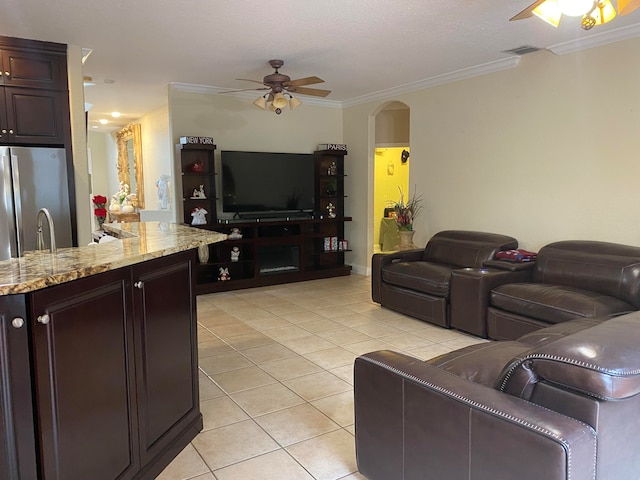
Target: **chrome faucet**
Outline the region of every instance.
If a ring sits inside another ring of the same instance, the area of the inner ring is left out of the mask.
[[[55,236],[54,223],[51,215],[47,208],[42,208],[38,211],[37,218],[37,250],[44,250],[46,247],[43,236],[43,227],[42,216],[45,217],[48,224],[49,233],[49,237],[50,253],[56,253],[56,247]]]

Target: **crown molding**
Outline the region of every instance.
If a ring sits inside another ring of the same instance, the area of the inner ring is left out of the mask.
[[[620,41],[640,36],[640,24],[634,24],[605,32],[597,33],[574,40],[560,43],[546,47],[546,49],[557,55],[562,55],[576,52],[582,50]]]
[[[511,57],[479,65],[432,77],[403,85],[353,98],[342,102],[343,107],[349,107],[378,100],[384,100],[404,94],[440,85],[475,77],[492,73],[516,67],[520,61],[520,56]]]
[[[224,95],[241,98],[251,99],[255,100],[259,96],[259,91],[255,90],[249,91],[242,91],[234,92],[227,88],[199,85],[172,82],[169,87],[180,92],[206,94],[220,94],[223,92],[229,92]],[[303,102],[303,105],[309,105],[336,108],[342,108],[344,104],[340,101],[332,100],[328,100],[311,96],[304,95],[300,95],[299,99]]]

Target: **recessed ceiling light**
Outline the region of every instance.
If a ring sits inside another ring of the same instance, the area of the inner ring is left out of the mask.
[[[108,124],[108,120],[106,119],[100,119],[99,122],[100,124],[104,125]]]
[[[116,111],[112,112],[111,111],[111,116],[115,118],[116,118],[120,117],[121,113]]]

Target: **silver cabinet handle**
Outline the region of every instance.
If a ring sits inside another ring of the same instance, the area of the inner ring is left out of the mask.
[[[44,325],[48,324],[50,320],[50,316],[47,314],[42,315],[37,317],[37,322],[38,322]]]
[[[13,318],[11,323],[14,328],[19,328],[23,327],[24,323],[24,319],[20,317],[16,317],[14,318]]]
[[[134,283],[134,287],[139,288],[137,289],[142,289],[144,285],[145,284],[141,281],[139,281]]]

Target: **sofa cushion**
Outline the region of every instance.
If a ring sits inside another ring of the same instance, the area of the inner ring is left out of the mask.
[[[495,254],[501,250],[517,248],[518,244],[517,240],[511,237],[499,234],[481,232],[452,230],[439,232],[430,239],[425,248],[423,260],[431,262],[453,265],[460,267],[481,268],[484,262],[493,259]]]
[[[578,317],[588,317],[605,316],[616,313],[634,311],[635,307],[618,298],[609,296],[595,291],[581,289],[576,287],[535,283],[514,283],[499,286],[491,292],[490,301],[491,305],[499,309],[550,323],[560,323]]]
[[[623,399],[640,394],[640,316],[640,312],[614,318],[558,339],[531,350],[519,359],[506,374],[499,389],[527,399],[537,383],[542,382],[579,392],[601,399]]]
[[[386,265],[382,269],[382,281],[397,286],[406,288],[430,295],[441,297],[448,297],[451,273],[455,266],[432,263],[421,261],[414,261],[410,262],[396,262]]]
[[[562,241],[548,244],[539,251],[533,273],[533,281],[537,283],[555,284],[595,291],[610,296],[619,298],[635,306],[634,310],[640,309],[640,247],[597,241]]]
[[[505,370],[510,368],[515,358],[530,350],[529,346],[516,342],[485,342],[459,349],[428,360],[427,363],[440,368],[452,374],[470,381],[492,388],[497,388],[504,377]]]
[[[523,335],[517,339],[517,342],[527,345],[531,348],[537,348],[557,340],[585,329],[590,328],[603,322],[608,320],[608,317],[594,317],[592,318],[579,318],[557,324]]]

